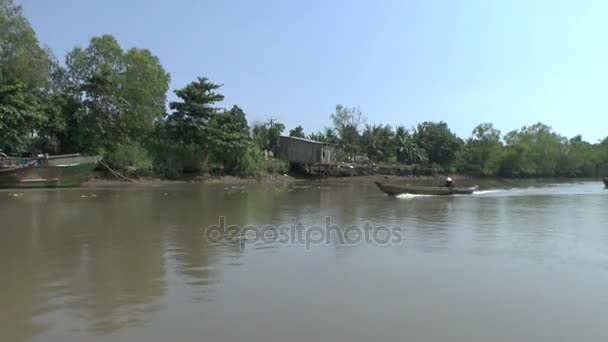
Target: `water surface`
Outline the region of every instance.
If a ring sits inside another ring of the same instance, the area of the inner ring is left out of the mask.
[[[417,196],[386,197],[369,183],[328,181],[277,185],[253,184],[235,186],[198,184],[145,187],[120,187],[0,192],[0,341],[297,341],[608,341],[608,223],[608,193],[599,182],[555,183],[487,183],[478,195],[449,197]],[[342,232],[350,226],[391,229],[402,237],[398,244],[363,240],[353,243],[335,238],[307,246],[297,241],[285,242],[270,234],[266,239],[226,237],[219,243],[207,239],[210,226],[216,225],[222,216],[228,225],[290,227],[293,218],[305,228],[324,226],[327,218]]]

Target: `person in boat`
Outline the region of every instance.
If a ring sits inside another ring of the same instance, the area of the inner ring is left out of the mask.
[[[445,186],[448,188],[453,189],[455,185],[455,182],[449,177],[447,177],[445,182]]]

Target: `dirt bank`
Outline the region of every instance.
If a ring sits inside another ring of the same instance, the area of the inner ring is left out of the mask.
[[[265,174],[255,177],[216,176],[206,175],[184,175],[178,179],[166,179],[159,177],[137,177],[131,182],[116,178],[110,174],[102,172],[94,172],[83,186],[126,185],[130,184],[137,185],[149,185],[154,186],[190,183],[213,183],[228,184],[251,183],[280,183],[302,181],[360,182],[387,181],[411,181],[416,182],[435,181],[442,181],[445,176],[429,174],[424,175],[412,174],[411,169],[404,166],[396,166],[392,167],[369,165],[342,165],[330,168],[330,172],[320,175],[308,175],[300,173],[278,174]],[[470,179],[469,177],[456,175],[451,177],[457,180]]]

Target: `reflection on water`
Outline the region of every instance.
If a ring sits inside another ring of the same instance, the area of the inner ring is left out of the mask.
[[[606,340],[606,301],[602,295],[608,283],[608,193],[597,183],[555,184],[482,184],[486,191],[472,196],[439,197],[427,196],[384,197],[371,183],[311,182],[277,186],[253,184],[243,186],[201,185],[131,188],[98,188],[44,191],[0,192],[0,269],[4,276],[0,286],[0,340],[5,341],[146,341],[191,340],[307,341],[318,339],[339,341],[412,339],[417,341],[526,340]],[[341,234],[351,225],[397,228],[404,238],[398,245],[361,242],[353,245],[336,239],[307,248],[301,245],[268,240],[238,238],[211,244],[206,238],[210,228],[223,216],[227,225],[273,225],[272,234],[280,234],[279,226],[289,226],[294,219],[305,227],[324,226],[328,218]]]

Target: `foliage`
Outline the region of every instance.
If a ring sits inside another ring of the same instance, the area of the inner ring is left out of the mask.
[[[337,134],[339,146],[343,149],[349,158],[354,158],[360,149],[360,140],[359,127],[365,120],[361,111],[359,108],[348,108],[339,104],[335,106],[335,111],[330,117],[334,125],[333,129]]]
[[[517,130],[510,132],[504,137],[505,143],[505,147],[501,160],[499,170],[500,174],[506,176],[554,176],[559,175],[559,164],[562,159],[564,148],[567,144],[567,139],[553,132],[551,127],[539,123],[529,127],[524,126],[521,130]]]
[[[413,134],[413,138],[417,145],[425,151],[428,158],[431,163],[436,163],[445,166],[454,163],[456,157],[463,144],[460,138],[457,137],[449,128],[444,121],[438,123],[430,122],[419,123]]]
[[[326,138],[324,134],[321,132],[317,132],[319,133],[311,133],[308,137],[308,139],[320,142],[324,142]]]
[[[70,120],[78,122],[78,127],[69,126],[72,134],[89,137],[82,144],[82,148],[89,151],[110,150],[128,140],[140,143],[152,133],[155,121],[161,119],[165,112],[166,93],[168,89],[169,77],[160,64],[159,60],[148,51],[132,48],[125,53],[114,37],[107,35],[92,38],[85,49],[78,47],[69,52],[66,58],[66,67],[62,81],[65,82],[65,93],[70,95],[74,101],[78,102],[80,106],[71,106],[78,111],[69,110]],[[76,128],[82,130],[77,133]]]
[[[600,163],[600,158],[599,153],[596,153],[593,145],[587,142],[583,141],[580,135],[569,140],[569,143],[564,147],[562,160],[560,162],[560,168],[559,173],[564,176],[575,177],[581,176],[586,177],[593,176],[597,172],[596,168]]]
[[[197,171],[206,164],[213,150],[211,147],[212,139],[217,136],[216,130],[222,126],[222,119],[215,121],[214,118],[218,113],[218,109],[213,106],[223,100],[224,96],[215,92],[221,86],[210,82],[207,78],[199,78],[185,87],[185,88],[174,91],[180,101],[173,101],[168,105],[173,111],[167,119],[167,128],[171,139],[181,146],[179,149],[182,152],[184,161],[193,159],[190,153],[200,154],[202,163],[189,163],[188,167],[183,167],[189,171]]]
[[[370,160],[379,162],[388,161],[394,154],[394,150],[393,144],[395,135],[392,129],[389,125],[381,126],[383,125],[372,125],[366,124],[366,125],[361,138],[361,142],[363,149]]]
[[[137,143],[123,143],[119,144],[112,145],[112,150],[108,151],[105,158],[110,166],[117,169],[128,172],[132,175],[145,175],[151,172],[153,167],[152,161],[147,150]]]
[[[501,137],[500,131],[495,128],[492,123],[484,123],[479,125],[473,130],[472,135],[467,141],[465,146],[462,151],[459,160],[461,164],[459,168],[463,171],[483,175],[493,175],[498,171],[502,148]]]
[[[249,144],[246,148],[239,153],[236,161],[235,168],[239,175],[244,176],[255,176],[261,173],[264,160],[263,152],[257,146],[253,144]]]
[[[287,174],[289,171],[289,162],[285,160],[278,158],[273,158],[275,159],[270,159],[263,162],[265,172],[269,174],[280,175]]]
[[[290,129],[289,136],[296,137],[305,138],[306,136],[304,132],[303,127],[300,125],[295,128],[291,130]]]
[[[0,149],[10,153],[22,153],[28,151],[33,143],[37,128],[42,126],[46,118],[38,97],[31,92],[27,90],[25,84],[16,84],[18,85],[0,86]]]
[[[407,164],[425,164],[429,161],[425,151],[417,145],[409,131],[404,126],[399,126],[396,130],[393,145],[395,149],[396,158],[397,162]]]
[[[231,110],[221,113],[212,115],[209,124],[208,134],[207,138],[209,142],[208,148],[211,153],[212,161],[219,164],[230,171],[237,170],[242,170],[239,160],[244,152],[251,150],[252,141],[249,135],[249,129],[245,115],[242,109],[237,106],[233,106]]]
[[[263,124],[255,124],[251,132],[253,140],[260,149],[270,151],[277,155],[279,147],[279,139],[282,133],[285,129],[285,126],[281,123],[273,121]]]
[[[55,62],[48,48],[41,46],[32,27],[28,21],[24,16],[21,6],[17,6],[13,0],[0,0],[0,85],[14,84],[24,84],[31,89],[50,89],[51,73],[55,66]]]

